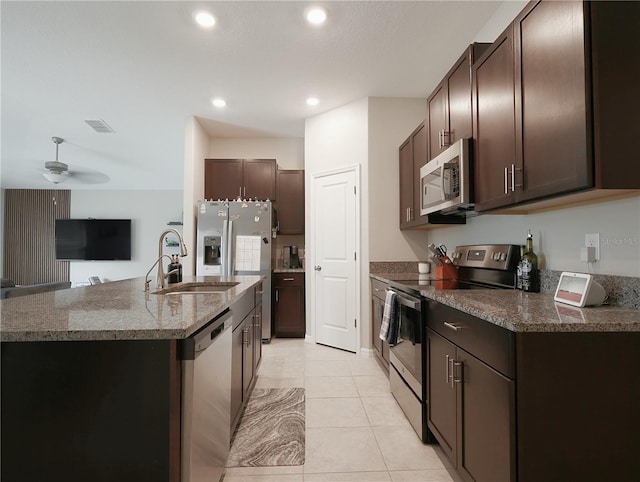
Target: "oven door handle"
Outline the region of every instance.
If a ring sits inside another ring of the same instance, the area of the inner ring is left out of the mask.
[[[399,304],[415,310],[420,311],[421,307],[420,301],[419,300],[411,299],[405,297],[401,295],[396,292],[397,299]]]

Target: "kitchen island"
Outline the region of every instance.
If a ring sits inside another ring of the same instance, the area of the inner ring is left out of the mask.
[[[229,277],[185,277],[184,283],[203,281],[236,284],[225,291],[211,295],[144,293],[144,279],[140,278],[2,300],[0,334],[2,353],[2,480],[129,481],[180,481],[181,438],[182,342],[196,333],[262,281],[262,276],[233,276]]]
[[[551,293],[525,293],[511,289],[455,289],[455,282],[421,279],[418,274],[371,274],[372,279],[424,297],[424,360],[423,381],[427,425],[462,479],[477,482],[600,481],[604,480],[635,481],[640,474],[640,461],[637,456],[640,437],[638,370],[640,363],[640,309],[615,306],[578,308],[554,302]]]

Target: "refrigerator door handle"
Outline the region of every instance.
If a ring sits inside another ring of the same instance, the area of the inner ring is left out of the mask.
[[[234,273],[234,267],[232,263],[234,258],[233,255],[233,243],[234,239],[233,228],[233,221],[229,220],[228,223],[227,245],[226,270],[225,274],[228,276],[232,276]]]
[[[228,260],[227,262],[229,247],[228,221],[224,219],[223,223],[222,236],[222,254],[221,252],[222,258],[222,270],[221,274],[226,276],[228,268]]]

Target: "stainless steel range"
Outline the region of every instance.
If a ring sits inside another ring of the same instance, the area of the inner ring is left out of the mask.
[[[457,268],[446,272],[455,272],[455,278],[439,278],[434,275],[420,275],[419,279],[391,281],[388,288],[397,294],[400,321],[398,343],[390,347],[390,363],[389,374],[391,392],[407,417],[416,432],[423,442],[435,442],[435,439],[427,427],[427,416],[426,377],[427,371],[426,334],[426,307],[427,299],[421,295],[420,290],[461,289],[516,289],[516,269],[520,256],[520,245],[494,244],[492,245],[472,245],[458,246],[451,255],[452,263]]]

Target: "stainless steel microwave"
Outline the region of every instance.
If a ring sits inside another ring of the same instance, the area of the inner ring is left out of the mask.
[[[467,215],[474,209],[471,185],[472,179],[470,165],[470,139],[462,138],[443,152],[421,167],[420,171],[421,189],[421,216],[433,213]]]

